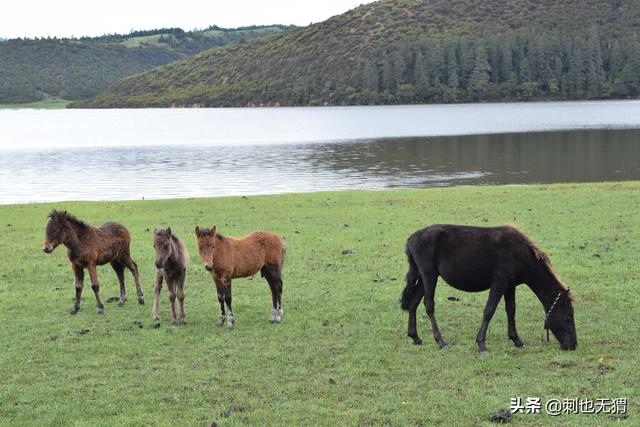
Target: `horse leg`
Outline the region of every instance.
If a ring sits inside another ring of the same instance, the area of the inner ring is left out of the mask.
[[[220,314],[219,318],[216,322],[216,326],[220,327],[223,325],[226,318],[226,314],[224,298],[224,284],[220,281],[218,279],[214,279],[216,285],[218,300],[220,304]]]
[[[499,284],[494,282],[491,286],[487,303],[485,307],[482,324],[477,335],[476,341],[478,345],[480,353],[487,353],[488,351],[485,345],[486,334],[490,320],[495,312],[497,306],[506,289]]]
[[[444,340],[438,327],[435,317],[435,304],[434,300],[435,290],[437,283],[437,275],[429,273],[422,274],[422,279],[424,286],[424,303],[426,311],[431,323],[433,335],[435,340],[438,344],[440,349],[447,349],[448,345]]]
[[[74,274],[75,296],[75,300],[74,307],[70,311],[70,315],[75,315],[79,311],[80,307],[81,296],[83,287],[84,271],[82,267],[76,265],[72,265],[72,269]]]
[[[413,341],[414,345],[421,345],[422,341],[419,337],[417,333],[416,316],[417,318],[417,309],[424,295],[424,287],[422,283],[420,278],[419,281],[415,289],[411,300],[409,304],[408,313],[408,330],[407,334]]]
[[[90,264],[88,267],[89,274],[91,282],[91,287],[94,292],[96,300],[96,306],[97,314],[104,314],[104,305],[99,294],[99,285],[96,266],[95,264]]]
[[[277,297],[277,306],[278,312],[275,321],[278,323],[280,323],[282,319],[283,313],[282,301],[281,300],[283,290],[283,286],[281,270],[281,266],[278,266],[275,271],[275,274],[273,275],[274,281],[274,286],[276,291]]]
[[[144,305],[144,300],[142,288],[141,288],[139,276],[137,264],[131,259],[130,255],[127,255],[123,263],[131,272],[134,278],[138,299],[139,305]]]
[[[119,302],[118,301],[118,306],[121,307],[123,306],[126,300],[126,295],[124,273],[124,265],[118,261],[114,261],[110,263],[112,267],[116,273],[118,280],[120,288],[120,294],[117,298]],[[109,302],[113,301],[117,297],[107,299]]]
[[[274,266],[272,267],[267,267],[269,271],[270,285],[274,286],[273,287],[273,292],[276,298],[275,309],[275,315],[274,322],[280,323],[282,319],[283,311],[281,299],[282,293],[283,284],[281,276],[281,266]]]
[[[272,297],[272,310],[268,320],[270,323],[274,323],[278,312],[278,302],[276,289],[273,282],[271,275],[267,266],[264,266],[261,270],[262,275],[267,281],[271,291]]]
[[[232,308],[232,293],[231,280],[227,279],[225,288],[224,301],[228,312],[227,319],[227,324],[226,328],[229,330],[233,329],[234,324],[235,320],[234,314]]]
[[[519,338],[516,328],[515,320],[516,306],[515,294],[516,288],[515,286],[510,286],[506,291],[504,295],[505,305],[508,323],[508,336],[513,342],[516,347],[521,348],[525,346],[524,342]]]
[[[186,269],[177,280],[177,295],[179,303],[179,309],[178,322],[184,325],[185,321],[184,300],[185,300],[184,287]]]
[[[161,269],[157,269],[156,280],[154,291],[154,299],[153,303],[152,314],[153,320],[158,321],[159,319],[159,303],[160,295],[162,287],[163,279],[164,275]]]
[[[169,298],[171,305],[171,321],[174,325],[177,321],[177,317],[175,308],[176,292],[176,285],[175,281],[171,281],[167,279],[167,287],[169,294]]]

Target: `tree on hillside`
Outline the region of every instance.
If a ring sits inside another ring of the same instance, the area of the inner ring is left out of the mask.
[[[483,45],[477,45],[475,49],[475,65],[469,81],[469,90],[474,100],[480,100],[484,99],[489,89],[490,73],[491,68],[488,61],[487,51]]]

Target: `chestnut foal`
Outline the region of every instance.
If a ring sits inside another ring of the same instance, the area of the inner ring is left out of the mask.
[[[238,239],[227,237],[217,233],[215,225],[212,229],[196,227],[195,231],[199,253],[204,263],[205,269],[210,272],[213,279],[216,284],[221,313],[216,325],[222,326],[226,317],[228,330],[232,328],[235,320],[231,305],[232,300],[231,279],[249,277],[260,271],[262,276],[268,281],[272,294],[272,309],[269,322],[280,323],[283,313],[281,300],[282,290],[282,269],[285,253],[285,244],[282,237],[265,231],[257,231]]]

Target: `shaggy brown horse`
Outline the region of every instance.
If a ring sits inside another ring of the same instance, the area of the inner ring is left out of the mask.
[[[145,304],[139,278],[137,266],[130,256],[130,234],[124,226],[115,222],[108,222],[97,228],[87,224],[64,211],[64,212],[53,210],[49,216],[49,221],[46,228],[44,244],[42,249],[46,253],[51,253],[58,245],[62,244],[67,247],[67,254],[74,274],[76,294],[74,307],[70,310],[70,314],[76,314],[79,310],[84,277],[84,269],[88,269],[91,282],[91,286],[96,298],[97,313],[102,314],[104,310],[104,305],[99,293],[99,285],[96,266],[110,263],[116,273],[120,286],[119,306],[123,305],[126,300],[126,295],[124,277],[124,267],[128,268],[132,272],[136,285],[139,304]]]
[[[406,249],[409,265],[407,284],[401,298],[401,308],[409,311],[408,334],[417,345],[423,343],[417,335],[416,322],[416,310],[423,296],[426,311],[431,323],[434,337],[440,348],[448,348],[437,326],[434,311],[434,295],[438,275],[458,290],[473,292],[490,290],[481,326],[476,339],[480,353],[486,352],[485,339],[488,325],[500,300],[504,295],[508,324],[508,336],[518,348],[524,346],[517,333],[515,322],[516,301],[515,296],[516,286],[524,282],[528,285],[543,305],[545,312],[545,329],[551,330],[564,350],[575,350],[577,343],[571,292],[555,275],[548,258],[531,240],[515,227],[507,226],[489,228],[455,225],[432,225],[416,232],[407,240]]]
[[[266,279],[270,287],[272,295],[272,311],[268,321],[280,323],[283,313],[281,300],[282,290],[282,269],[285,253],[285,242],[280,236],[264,231],[256,231],[243,238],[236,239],[217,234],[215,225],[212,229],[196,227],[197,245],[206,270],[210,272],[213,279],[216,284],[221,313],[216,326],[222,326],[226,317],[227,321],[227,328],[231,329],[235,320],[231,305],[232,300],[231,285],[231,279],[251,276],[260,271],[262,276]]]
[[[154,298],[152,314],[154,320],[159,320],[159,298],[162,287],[163,280],[166,281],[171,305],[171,315],[172,323],[185,323],[184,301],[185,297],[184,290],[184,286],[189,259],[188,252],[184,243],[175,233],[172,233],[171,228],[165,229],[156,229],[154,232],[154,246],[156,255],[156,259],[155,263],[157,270],[156,282],[154,290]],[[179,302],[179,314],[176,316],[175,304],[176,296]]]

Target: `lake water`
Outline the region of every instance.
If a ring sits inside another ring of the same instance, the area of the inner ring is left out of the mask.
[[[436,186],[597,181],[640,179],[640,101],[583,102],[365,107],[285,108],[256,109],[106,110],[0,110],[0,204],[68,200],[112,200],[260,194],[351,189],[417,188]]]

